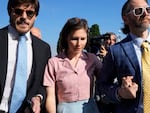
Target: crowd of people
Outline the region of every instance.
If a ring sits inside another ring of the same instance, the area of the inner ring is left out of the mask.
[[[57,47],[58,54],[52,58],[50,45],[41,39],[42,37],[40,30],[34,27],[34,23],[39,13],[40,5],[38,0],[8,0],[8,4],[7,8],[9,17],[9,25],[0,29],[0,87],[0,113],[149,113],[150,109],[149,105],[150,99],[149,83],[150,77],[150,55],[149,51],[150,45],[150,35],[149,31],[150,21],[150,7],[147,0],[127,0],[123,5],[121,14],[124,24],[122,31],[127,37],[117,43],[117,36],[112,32],[107,32],[104,37],[105,37],[103,42],[100,46],[98,52],[95,54],[85,51],[85,48],[89,39],[89,30],[88,21],[83,18],[73,17],[68,19],[60,32]]]
[[[96,55],[103,63],[103,59],[106,55],[108,51],[108,48],[112,45],[114,45],[117,41],[117,35],[115,33],[111,32],[108,32],[104,34],[103,34],[102,38],[103,36],[103,41],[102,42],[99,46],[98,53],[97,51]]]

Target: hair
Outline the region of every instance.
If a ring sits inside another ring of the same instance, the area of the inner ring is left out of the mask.
[[[105,40],[106,40],[110,39],[111,35],[112,35],[116,36],[117,39],[117,36],[114,32],[106,32],[106,33],[102,35],[104,39]]]
[[[57,53],[64,52],[66,52],[68,49],[68,44],[67,40],[68,36],[75,32],[77,30],[82,29],[82,28],[86,30],[87,34],[88,37],[89,35],[89,31],[88,24],[86,19],[82,19],[75,17],[68,19],[66,23],[62,29],[60,33],[59,38],[57,44]]]
[[[130,5],[130,1],[132,0],[127,0],[123,6],[122,8],[121,15],[123,19],[123,16],[127,14],[130,10],[131,9]],[[128,34],[130,31],[129,26],[124,23],[124,25],[121,29],[124,34]],[[148,3],[148,1],[146,0],[145,1]]]
[[[38,0],[9,0],[8,2],[7,9],[9,16],[13,7],[14,9],[15,7],[20,5],[25,4],[28,6],[30,4],[32,4],[34,6],[36,14],[36,17],[39,13],[39,11],[40,5]]]
[[[123,16],[127,14],[127,13],[130,9],[129,2],[130,4],[130,0],[127,0],[123,6],[122,8],[121,15],[123,19]],[[128,34],[130,31],[129,26],[124,23],[124,25],[121,29],[124,34]]]

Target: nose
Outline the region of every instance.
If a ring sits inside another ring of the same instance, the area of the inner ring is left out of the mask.
[[[147,11],[145,10],[143,14],[140,16],[143,18],[147,15]]]
[[[27,18],[27,14],[26,11],[23,11],[22,16],[22,18]]]
[[[81,43],[81,39],[78,39],[77,43],[80,44]]]
[[[76,45],[76,46],[80,46],[81,42],[80,38],[79,40],[78,38]]]
[[[143,15],[144,16],[149,15],[148,11],[147,10],[149,9],[145,9]]]

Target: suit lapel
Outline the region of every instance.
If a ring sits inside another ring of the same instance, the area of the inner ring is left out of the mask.
[[[33,61],[31,71],[28,81],[28,89],[32,83],[31,80],[32,82],[34,78],[33,78],[35,73],[36,73],[37,70],[35,70],[35,66],[37,69],[36,65],[38,65],[36,61],[40,60],[39,59],[39,55],[42,54],[39,52],[41,52],[39,48],[41,46],[37,44],[39,43],[35,43],[38,42],[35,40],[39,40],[31,34],[32,46],[33,55],[33,59],[32,63]]]
[[[33,57],[32,55],[33,58],[31,70],[31,72],[29,76],[28,83],[28,88],[29,88],[32,82],[31,82],[33,78],[33,76],[35,72],[35,68],[36,62],[35,64],[36,59],[35,61],[36,58],[35,58],[37,54],[35,53],[38,53],[34,51],[37,51],[34,38],[31,34],[32,45],[32,47]]]
[[[136,54],[132,41],[131,42],[131,38],[132,37],[128,36],[125,43],[121,43],[121,45],[126,55],[129,59],[132,65],[138,74],[139,72],[140,74],[140,68],[137,56],[136,55]],[[138,75],[138,79],[141,79],[139,77]]]
[[[3,88],[3,89],[0,89],[0,93],[3,93],[6,77],[7,71],[8,57],[8,29],[6,26],[5,28],[0,30],[0,79],[1,77],[0,82],[1,88]]]

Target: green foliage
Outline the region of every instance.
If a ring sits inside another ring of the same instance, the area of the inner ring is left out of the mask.
[[[85,49],[88,51],[91,51],[91,46],[93,43],[93,41],[95,41],[99,42],[100,33],[99,26],[98,24],[94,24],[88,29],[90,30],[89,35],[89,37],[87,45]],[[96,46],[96,45],[95,44],[95,46]]]
[[[90,38],[96,37],[100,35],[99,25],[97,24],[93,24],[90,28],[90,33],[89,34]]]

